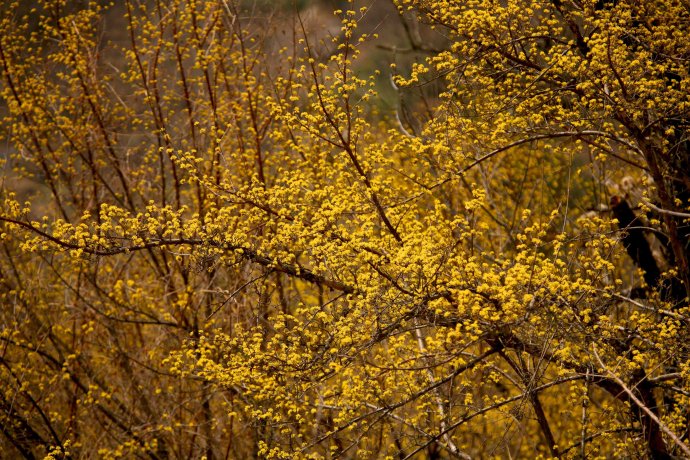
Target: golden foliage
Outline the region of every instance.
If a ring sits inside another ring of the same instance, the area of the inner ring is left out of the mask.
[[[576,2],[396,0],[404,44],[365,25],[374,11],[351,3],[334,13],[340,28],[328,37],[310,29],[302,12],[268,14],[228,0],[123,2],[104,7],[101,3],[43,0],[34,7],[20,1],[5,5],[0,22],[3,165],[1,196],[0,449],[27,458],[515,458],[662,458],[688,454],[690,367],[688,359],[690,160],[687,123],[690,47],[687,6],[673,0]],[[377,63],[377,45],[393,63]]]

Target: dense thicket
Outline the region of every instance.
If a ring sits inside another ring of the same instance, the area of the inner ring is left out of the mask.
[[[690,146],[688,142],[690,9],[681,1],[506,1],[396,0],[394,6],[345,3],[334,15],[306,2],[275,10],[264,4],[226,0],[128,0],[115,4],[45,0],[4,4],[0,18],[1,121],[3,141],[0,222],[0,448],[11,457],[94,458],[656,458],[690,457],[689,269],[690,251]]]

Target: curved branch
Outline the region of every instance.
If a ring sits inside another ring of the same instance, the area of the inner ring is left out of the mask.
[[[690,213],[687,213],[669,210],[661,208],[655,205],[650,202],[645,200],[641,200],[641,203],[653,210],[659,213],[686,219],[690,219]]]
[[[317,284],[346,293],[355,293],[355,288],[342,282],[319,275],[308,269],[302,267],[298,264],[288,264],[260,254],[254,250],[246,248],[241,245],[212,240],[205,240],[198,238],[158,238],[142,244],[130,246],[124,246],[100,249],[84,245],[80,245],[65,241],[47,233],[29,223],[6,217],[0,216],[0,221],[2,221],[20,226],[38,235],[63,248],[82,251],[95,256],[110,256],[161,247],[187,245],[198,246],[204,244],[227,251],[235,252],[250,261],[277,271],[302,279],[311,283]]]

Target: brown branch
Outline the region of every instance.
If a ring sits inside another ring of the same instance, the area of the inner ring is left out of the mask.
[[[274,270],[302,279],[311,283],[321,285],[347,294],[357,292],[355,288],[342,282],[319,275],[297,264],[288,264],[260,254],[254,250],[235,244],[212,240],[205,240],[198,238],[158,238],[142,244],[129,246],[121,246],[103,249],[98,249],[84,245],[80,245],[61,240],[43,231],[28,223],[1,216],[0,221],[18,225],[38,235],[63,248],[82,251],[88,254],[98,256],[111,256],[162,247],[188,245],[194,246],[207,245],[227,251],[232,251],[250,261]]]
[[[527,373],[527,369],[523,366],[518,366],[502,349],[499,354],[513,369],[520,377],[524,384],[526,393],[529,393],[529,398],[538,422],[553,458],[558,458],[559,454],[554,436],[541,403],[536,392],[530,391],[533,384]]]
[[[399,233],[389,220],[382,205],[381,204],[377,194],[373,189],[370,179],[364,170],[352,148],[350,136],[346,139],[336,121],[331,115],[326,106],[318,79],[316,67],[314,62],[310,62],[310,68],[314,82],[316,92],[320,107],[328,123],[335,131],[341,144],[337,145],[344,150],[370,193],[371,199],[378,214],[385,226],[397,242],[402,244],[403,241]],[[307,49],[309,56],[313,55],[307,36],[306,30],[301,17],[298,12],[298,17],[305,39]]]

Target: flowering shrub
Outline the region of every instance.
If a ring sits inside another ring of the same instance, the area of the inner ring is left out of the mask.
[[[377,12],[351,3],[334,13],[340,29],[330,36],[310,29],[304,12],[270,14],[230,0],[101,3],[44,0],[31,7],[20,1],[5,9],[0,19],[1,118],[5,149],[0,190],[0,380],[0,450],[28,458],[446,458],[499,457],[625,458],[689,456],[688,263],[690,256],[689,32],[687,7],[672,0],[575,2],[398,0],[386,21],[400,21],[400,35],[376,34],[366,19]],[[388,63],[370,62],[385,49]]]

